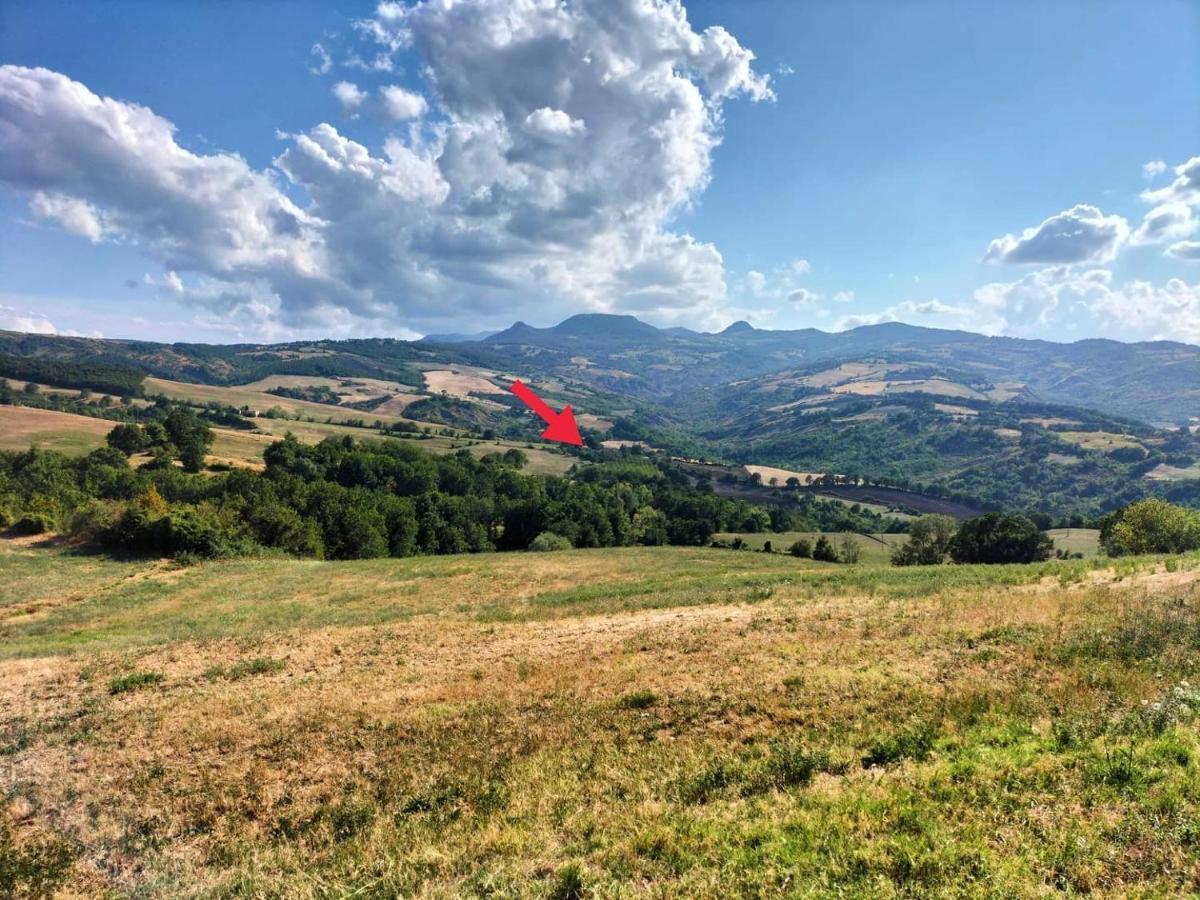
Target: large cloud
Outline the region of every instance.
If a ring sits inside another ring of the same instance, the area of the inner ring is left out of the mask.
[[[769,100],[769,80],[752,69],[753,56],[722,28],[693,31],[680,4],[669,0],[467,0],[457,3],[385,4],[357,30],[386,58],[409,52],[421,57],[427,91],[383,93],[382,112],[394,119],[418,116],[379,148],[366,147],[324,123],[293,137],[275,166],[298,191],[284,191],[275,172],[256,171],[237,155],[195,153],[178,144],[172,123],[143,107],[97,95],[63,75],[43,69],[0,67],[0,182],[42,197],[38,213],[92,239],[128,235],[168,269],[228,284],[224,296],[269,296],[287,324],[334,318],[344,309],[356,316],[429,328],[472,311],[494,323],[522,314],[552,319],[580,309],[635,311],[656,320],[703,322],[714,315],[726,292],[722,259],[714,247],[671,229],[671,220],[706,188],[721,127],[723,101],[738,95]],[[365,102],[365,91],[338,95],[352,112]]]
[[[1105,262],[1111,261],[1128,238],[1130,229],[1127,221],[1119,215],[1106,216],[1095,206],[1079,204],[1043,221],[1040,225],[1026,229],[1019,235],[1008,234],[991,242],[984,258],[988,262],[1050,265]]]
[[[1177,277],[1158,285],[1144,281],[1133,281],[1116,286],[1110,271],[1103,269],[1082,270],[1071,267],[1052,267],[1031,273],[1016,281],[984,285],[975,291],[977,327],[989,333],[1036,337],[1051,334],[1063,337],[1077,336],[1080,322],[1088,322],[1088,331],[1122,339],[1166,339],[1200,343],[1200,283],[1190,285]]]
[[[330,302],[366,308],[353,292],[322,275],[328,265],[321,239],[322,224],[290,200],[267,174],[252,170],[242,158],[229,154],[196,155],[176,143],[173,125],[144,107],[99,97],[80,84],[50,70],[0,66],[0,182],[33,193],[31,210],[95,241],[103,235],[130,236],[168,269],[200,272],[228,280],[264,278],[280,292],[286,291],[292,309],[298,313]]]

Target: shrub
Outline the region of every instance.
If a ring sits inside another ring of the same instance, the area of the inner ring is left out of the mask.
[[[793,557],[802,558],[812,558],[813,552],[812,544],[806,539],[801,538],[797,540],[790,546],[788,551]]]
[[[543,552],[567,550],[572,549],[572,543],[568,538],[550,531],[544,531],[531,542],[528,549],[535,552]]]
[[[71,536],[87,543],[103,543],[105,536],[110,533],[119,518],[121,507],[112,501],[93,500],[78,509],[72,514],[68,524],[67,531]]]
[[[1038,562],[1049,559],[1054,543],[1025,516],[990,513],[963,522],[950,545],[950,553],[955,562],[993,564]]]
[[[1200,549],[1200,512],[1174,505],[1158,499],[1149,499],[1127,506],[1105,522],[1101,534],[1101,545],[1109,556],[1151,553],[1180,553]]]
[[[657,694],[648,690],[640,690],[624,695],[618,702],[618,706],[625,709],[638,710],[646,709],[656,704],[659,698]]]
[[[824,534],[818,537],[813,549],[812,558],[819,561],[834,562],[838,562],[838,555],[832,544]]]
[[[54,531],[55,527],[55,522],[48,514],[44,513],[29,512],[22,515],[13,523],[12,530],[18,535],[36,535]]]
[[[862,550],[861,546],[853,533],[848,532],[843,535],[839,541],[838,550],[838,556],[842,562],[853,565],[860,562]]]

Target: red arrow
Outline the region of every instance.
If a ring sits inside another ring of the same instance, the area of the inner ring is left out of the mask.
[[[520,380],[515,380],[511,387],[512,392],[537,414],[548,426],[540,437],[546,440],[560,442],[582,447],[583,443],[570,405],[565,406],[561,413],[557,413]]]

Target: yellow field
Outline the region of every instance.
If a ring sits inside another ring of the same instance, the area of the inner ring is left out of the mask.
[[[507,392],[505,388],[501,387],[490,379],[495,377],[493,373],[472,369],[456,369],[454,370],[427,370],[422,373],[428,390],[432,393],[444,393],[463,399],[469,399],[473,395],[503,394]]]
[[[104,445],[104,438],[116,423],[113,421],[48,410],[6,405],[0,405],[0,450],[24,450],[34,445],[44,449],[73,454],[85,453]]]
[[[933,395],[974,399],[984,399],[982,394],[966,386],[938,378],[920,380],[870,380],[858,381],[837,385],[830,389],[833,393],[869,396],[878,396],[894,393],[924,393]]]
[[[1137,439],[1126,435],[1102,432],[1074,431],[1064,431],[1056,433],[1061,438],[1085,448],[1105,452],[1115,449],[1124,448],[1138,448],[1142,446]]]
[[[261,414],[273,408],[278,408],[293,416],[309,417],[321,422],[328,420],[339,423],[349,420],[382,421],[385,425],[407,420],[402,417],[373,411],[367,412],[328,404],[324,404],[278,396],[254,389],[252,385],[232,387],[190,384],[148,377],[145,382],[145,390],[148,395],[163,395],[176,400],[199,404],[214,402],[229,406],[249,407]]]
[[[742,467],[750,474],[759,474],[762,485],[771,485],[774,478],[774,484],[781,487],[785,486],[789,478],[797,478],[802,486],[811,481],[815,481],[823,477],[823,473],[794,471],[775,467],[754,465],[747,465]]]

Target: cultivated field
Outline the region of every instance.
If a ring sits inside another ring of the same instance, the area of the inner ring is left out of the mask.
[[[181,570],[163,562],[116,562],[55,547],[0,540],[0,893],[219,897],[580,897],[1184,895],[1199,890],[1200,746],[1196,662],[1200,644],[1200,558],[894,570],[823,565],[776,555],[668,548],[327,563],[276,559],[217,562]]]

